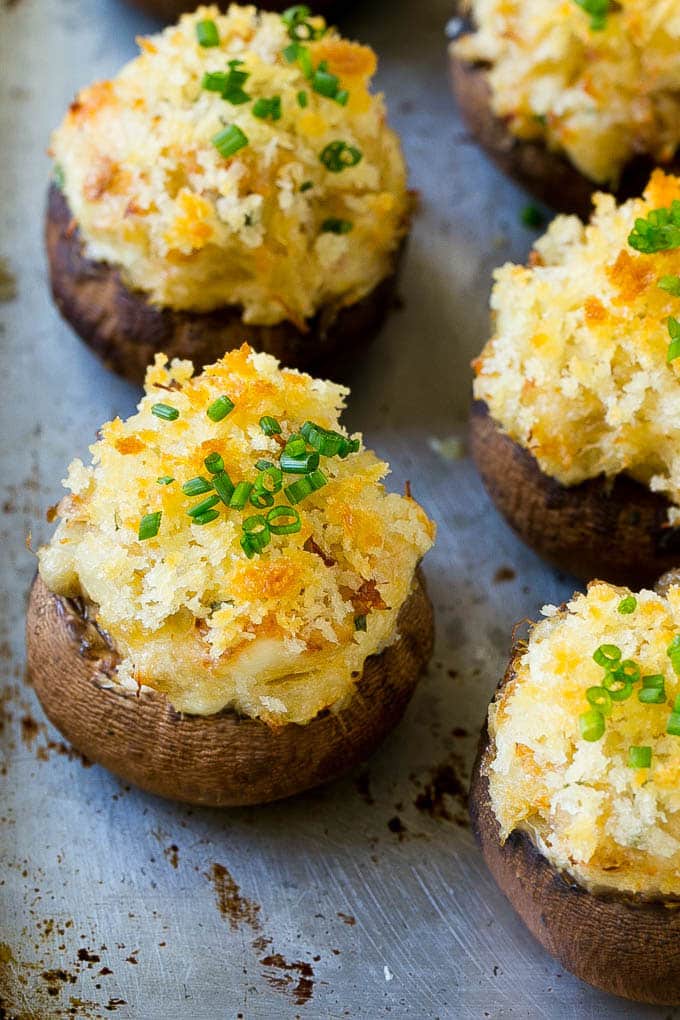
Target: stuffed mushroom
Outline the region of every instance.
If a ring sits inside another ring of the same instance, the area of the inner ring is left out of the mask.
[[[280,798],[335,777],[369,754],[400,718],[432,650],[433,614],[418,567],[434,536],[434,526],[413,498],[386,493],[381,481],[389,467],[337,424],[347,390],[291,370],[281,370],[273,357],[242,347],[195,376],[191,363],[158,356],[147,374],[146,393],[135,416],[107,423],[92,448],[92,466],[73,461],[65,484],[70,491],[55,510],[60,520],[51,541],[39,551],[39,573],[32,590],[27,623],[28,659],[32,681],[49,717],[80,752],[149,791],[186,801],[219,805],[256,803]]]
[[[649,590],[638,593],[597,581],[563,607],[544,607],[545,619],[532,628],[528,641],[517,645],[488,715],[472,780],[471,813],[477,838],[493,877],[537,939],[572,973],[607,992],[648,1003],[679,1004],[680,866],[680,586],[672,582],[661,595]]]
[[[450,46],[452,81],[461,111],[474,136],[501,168],[554,208],[588,217],[593,189],[606,188],[623,198],[638,194],[655,165],[680,168],[680,62],[676,59],[680,37],[680,20],[666,0],[516,0],[470,0],[459,5],[461,34]]]
[[[376,332],[393,300],[396,275],[413,205],[399,141],[387,124],[383,97],[369,90],[377,59],[370,48],[344,39],[301,6],[281,15],[232,4],[226,14],[205,6],[156,36],[140,39],[141,54],[110,81],[99,82],[80,92],[51,140],[56,172],[49,193],[46,239],[53,296],[64,317],[113,370],[137,382],[157,352],[189,359],[201,368],[245,340],[294,367],[333,369],[351,362]]]
[[[584,579],[599,577],[618,583],[648,584],[676,564],[680,553],[680,415],[678,399],[680,360],[680,179],[656,170],[643,197],[618,206],[611,195],[597,194],[592,222],[586,228],[577,217],[558,217],[537,244],[527,267],[508,264],[497,271],[491,300],[495,332],[476,361],[471,432],[473,454],[483,480],[496,505],[523,540],[555,565]]]

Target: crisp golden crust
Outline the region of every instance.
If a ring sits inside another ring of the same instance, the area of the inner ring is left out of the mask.
[[[598,577],[616,584],[629,584],[640,587],[651,585],[659,574],[675,567],[680,559],[680,528],[669,526],[668,517],[671,506],[666,497],[622,474],[611,479],[601,476],[567,487],[545,474],[529,451],[512,440],[491,418],[486,404],[476,400],[471,407],[470,428],[470,449],[479,473],[494,504],[522,540],[541,556],[568,574],[587,580]]]
[[[273,723],[305,722],[351,694],[366,658],[394,640],[400,607],[407,597],[416,565],[433,541],[434,527],[414,500],[386,492],[381,482],[389,467],[363,448],[359,436],[354,437],[348,455],[318,454],[301,442],[320,467],[319,486],[300,498],[293,493],[306,479],[284,461],[286,440],[310,421],[350,446],[337,424],[347,390],[280,367],[274,359],[243,346],[194,377],[191,362],[168,363],[161,355],[148,373],[146,391],[135,416],[106,423],[92,448],[92,467],[73,461],[65,484],[71,493],[57,507],[61,521],[50,543],[39,551],[40,573],[50,589],[64,596],[84,596],[97,607],[96,618],[121,654],[116,681],[135,691],[140,684],[164,691],[177,710],[209,716],[226,706]],[[258,553],[244,548],[247,520],[292,504],[298,530],[279,533],[273,521],[269,543]],[[247,489],[244,508],[227,507],[216,491],[205,458],[219,456],[225,485],[251,485],[259,478],[274,494]],[[147,514],[159,514],[155,533],[140,539],[137,531]],[[226,395],[235,406],[217,421],[207,412]],[[281,432],[269,435],[260,424],[264,415],[275,419]],[[207,498],[208,521],[193,516],[196,506]],[[185,483],[203,477],[196,493],[185,493]]]
[[[241,306],[245,323],[270,326],[288,320],[300,329],[323,308],[353,305],[375,289],[392,271],[395,253],[407,231],[411,204],[398,138],[387,125],[382,97],[369,91],[377,60],[371,49],[345,40],[316,17],[304,28],[319,35],[304,45],[304,59],[291,54],[289,29],[280,16],[234,5],[222,16],[215,7],[202,7],[160,34],[140,41],[142,53],[114,78],[82,90],[51,141],[66,197],[91,259],[117,267],[126,286],[144,291],[152,303],[179,311],[206,312],[226,306]],[[215,25],[218,45],[200,46],[196,27],[206,19]],[[214,142],[226,130],[234,147]]]
[[[483,64],[490,91],[489,104],[495,117],[503,121],[511,135],[523,142],[537,142],[548,150],[564,154],[577,171],[593,182],[616,188],[625,166],[642,153],[658,164],[670,164],[680,144],[680,75],[676,57],[680,34],[680,21],[667,0],[623,0],[610,8],[602,26],[593,27],[593,17],[571,0],[471,0],[463,6],[475,27],[451,45],[452,55],[469,64]]]
[[[287,320],[270,326],[243,323],[243,307],[226,306],[211,312],[197,313],[155,307],[143,292],[130,290],[122,281],[119,270],[107,264],[86,258],[80,234],[63,194],[53,183],[49,191],[46,225],[46,244],[52,293],[62,315],[111,370],[140,385],[147,369],[159,352],[171,358],[189,359],[200,369],[246,341],[256,350],[271,354],[289,367],[342,378],[376,335],[395,300],[400,266],[407,239],[394,254],[393,270],[376,288],[356,303],[340,307],[331,305],[320,310],[302,329]]]
[[[680,498],[680,457],[677,390],[680,361],[667,362],[669,339],[668,320],[679,313],[678,297],[659,286],[660,279],[680,272],[680,248],[643,255],[627,244],[636,219],[680,199],[680,179],[655,172],[643,197],[618,207],[611,196],[598,195],[592,223],[586,227],[575,217],[558,217],[538,243],[528,267],[507,264],[496,272],[491,304],[494,315],[494,334],[475,363],[474,397],[487,405],[492,417],[511,439],[528,449],[544,473],[567,487],[601,475],[613,479],[623,472],[676,504]]]
[[[27,619],[28,663],[32,682],[50,720],[85,756],[150,792],[185,802],[223,806],[261,803],[285,797],[333,779],[369,755],[400,719],[433,647],[433,612],[420,575],[400,613],[398,639],[380,654],[367,659],[353,697],[335,712],[324,712],[304,726],[292,724],[271,728],[260,721],[225,712],[209,718],[180,716],[163,695],[148,689],[138,696],[109,686],[116,656],[97,629],[85,619],[80,606],[50,593],[38,576],[32,588]]]

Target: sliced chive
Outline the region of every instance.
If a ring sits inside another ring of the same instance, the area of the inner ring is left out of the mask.
[[[621,702],[626,700],[632,695],[633,689],[633,683],[621,675],[611,672],[606,672],[601,685],[608,691],[612,701]]]
[[[247,534],[243,534],[240,539],[240,545],[246,555],[249,559],[253,558],[257,551],[258,551]]]
[[[638,698],[641,703],[648,704],[662,704],[666,702],[665,685],[665,679],[662,674],[642,676],[642,687],[638,692]]]
[[[255,462],[255,466],[260,472],[269,468],[274,468],[275,466],[273,462],[265,459],[260,459]]]
[[[234,509],[243,509],[248,501],[251,492],[253,488],[253,484],[243,481],[237,484],[229,502],[229,506]]]
[[[172,476],[166,475],[165,476],[161,476],[156,479],[158,485],[169,485],[175,480]]]
[[[332,99],[336,96],[339,90],[340,82],[337,76],[320,67],[315,70],[311,80],[311,85],[313,90],[319,94]]]
[[[310,79],[314,70],[311,56],[309,48],[297,42],[293,42],[283,50],[283,55],[288,63],[298,63],[303,74],[307,79]]]
[[[355,631],[361,631],[365,632],[367,629],[367,618],[365,614],[359,614],[354,617],[354,627]]]
[[[629,615],[633,613],[637,607],[637,600],[634,595],[629,595],[620,600],[616,611],[623,615]]]
[[[251,111],[254,116],[260,119],[269,119],[273,121],[280,119],[282,114],[281,107],[281,97],[279,95],[269,98],[260,98],[254,103]]]
[[[612,711],[612,698],[610,692],[605,688],[601,686],[591,686],[586,691],[586,697],[591,706],[599,711],[605,716],[609,716]]]
[[[151,412],[157,417],[163,420],[172,421],[179,419],[179,412],[176,408],[164,403],[157,403],[151,406]]]
[[[218,71],[216,72],[205,72],[201,82],[201,88],[205,90],[223,93],[227,84],[228,76],[226,72]]]
[[[632,768],[648,768],[651,766],[652,754],[651,746],[636,746],[634,745],[629,747],[628,758],[628,765]]]
[[[298,474],[305,475],[315,470],[319,464],[319,454],[316,452],[306,452],[300,456],[296,457],[290,455],[284,451],[281,455],[279,463],[282,471],[288,474]]]
[[[332,233],[340,235],[346,234],[352,231],[353,227],[353,223],[351,221],[339,218],[326,218],[321,225],[321,233]]]
[[[614,675],[618,678],[624,679],[633,683],[637,682],[640,678],[641,671],[639,666],[632,660],[622,660],[613,670]]]
[[[281,433],[281,426],[277,419],[271,416],[261,416],[259,423],[260,427],[264,433],[268,436]]]
[[[596,709],[592,709],[579,715],[579,725],[580,733],[583,739],[590,742],[598,741],[604,733],[605,729],[605,720],[602,712]]]
[[[156,537],[159,531],[162,514],[162,510],[144,514],[140,521],[138,531],[138,539],[141,541]]]
[[[214,422],[219,422],[231,413],[235,406],[228,396],[222,395],[213,402],[208,408],[206,412],[209,418]]]
[[[330,430],[325,429],[313,422],[306,420],[300,430],[307,443],[324,456],[331,457],[336,456],[341,450],[345,438],[340,433]]]
[[[668,348],[667,355],[667,364],[680,357],[680,321],[672,316],[667,319],[668,332],[671,338],[671,342]]]
[[[346,106],[349,99],[349,91],[346,89],[339,89],[336,93],[334,97],[335,102],[343,106]]]
[[[269,544],[271,537],[269,526],[265,517],[261,515],[255,515],[246,519],[243,523],[243,531],[245,535],[258,552],[261,551]]]
[[[671,735],[680,736],[680,707],[678,704],[678,699],[676,699],[673,712],[669,716],[666,728],[666,732]]]
[[[601,644],[593,654],[593,659],[598,665],[609,668],[618,663],[621,658],[621,650],[616,646],[612,644]]]
[[[201,525],[205,525],[217,519],[220,515],[218,510],[211,509],[198,516],[192,517],[192,524]]]
[[[671,642],[666,650],[666,654],[670,660],[673,670],[676,675],[680,676],[680,635],[676,635]]]
[[[263,509],[274,506],[274,497],[275,496],[265,490],[254,487],[250,495],[250,501],[252,505],[258,509]]]
[[[235,490],[235,487],[226,471],[223,470],[214,475],[212,481],[215,490],[223,504],[229,506],[230,502]]]
[[[362,158],[362,154],[360,150],[342,140],[335,140],[324,147],[319,158],[325,167],[331,172],[337,173],[342,171],[347,168],[352,167],[358,164]]]
[[[219,494],[210,496],[191,507],[187,512],[190,517],[201,517],[215,506],[220,500]]]
[[[206,19],[196,23],[196,34],[198,42],[202,47],[207,48],[218,46],[220,41],[217,26],[214,20],[210,19]]]
[[[266,462],[258,462],[266,465],[262,470],[255,483],[255,487],[274,494],[280,491],[282,486],[282,470]]]
[[[680,297],[680,276],[674,275],[667,275],[661,277],[658,282],[658,287],[661,289],[674,296]]]
[[[212,143],[224,158],[228,158],[232,156],[241,149],[249,144],[249,140],[245,133],[235,124],[231,124],[215,135],[212,139]]]
[[[213,483],[202,476],[197,476],[185,482],[182,486],[182,492],[188,496],[194,496],[203,494],[212,491],[214,487]]]
[[[220,454],[216,452],[211,452],[204,460],[204,464],[207,470],[213,475],[224,471],[224,463]]]
[[[289,438],[286,443],[284,450],[285,454],[292,457],[299,457],[306,453],[306,443],[303,436],[298,433],[294,433]]]
[[[313,486],[308,476],[303,476],[284,488],[284,493],[291,504],[297,504],[308,496],[314,491]]]
[[[271,509],[267,515],[267,523],[272,534],[291,534],[301,531],[301,521],[299,512],[293,507],[288,507],[283,505],[279,505]]]
[[[305,5],[295,5],[284,11],[281,16],[283,22],[287,27],[290,38],[294,40],[314,40],[320,38],[325,32],[325,27],[316,27],[310,22],[311,14],[310,8]]]
[[[306,90],[300,90],[297,94],[297,99],[298,105],[302,108],[306,108],[308,105],[308,96]]]
[[[321,488],[327,484],[328,480],[327,478],[321,470],[318,469],[313,471],[307,476],[312,486],[313,492]]]

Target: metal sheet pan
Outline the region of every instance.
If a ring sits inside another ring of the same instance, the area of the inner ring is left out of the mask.
[[[574,583],[547,569],[516,541],[491,507],[467,456],[449,461],[433,448],[432,439],[465,436],[470,379],[469,364],[487,335],[487,295],[493,266],[509,258],[524,260],[533,236],[519,221],[525,197],[499,176],[465,136],[447,89],[444,30],[451,0],[366,2],[345,20],[347,33],[373,44],[381,56],[379,83],[388,95],[392,120],[402,132],[414,184],[423,197],[403,280],[403,305],[355,372],[348,421],[391,461],[396,489],[407,479],[439,525],[439,541],[425,564],[437,615],[438,647],[404,722],[366,767],[330,787],[272,807],[225,812],[186,809],[131,790],[98,768],[86,768],[47,724],[23,678],[23,623],[26,593],[36,565],[24,541],[30,531],[34,547],[49,534],[43,510],[57,499],[68,460],[85,454],[100,422],[132,411],[139,393],[106,372],[61,322],[49,298],[41,239],[49,133],[79,85],[112,74],[134,51],[134,37],[153,25],[113,0],[5,0],[0,13],[0,66],[2,70],[0,308],[3,375],[0,647],[2,676],[0,855],[0,1017],[164,1020],[233,1018],[642,1017],[670,1014],[609,999],[562,972],[525,931],[487,875],[467,827],[464,794],[480,722],[509,649],[512,624],[571,593]]]

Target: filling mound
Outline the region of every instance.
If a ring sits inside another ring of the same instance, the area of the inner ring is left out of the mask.
[[[597,183],[616,185],[622,169],[634,157],[644,153],[660,164],[671,160],[680,144],[680,63],[676,57],[680,43],[680,9],[672,0],[518,0],[469,0],[467,5],[478,30],[451,45],[455,54],[467,61],[488,63],[493,112],[506,121],[511,132],[523,140],[542,140],[549,148],[563,152],[584,175]]]
[[[680,896],[680,586],[671,587],[665,597],[646,590],[638,594],[597,581],[589,586],[587,595],[579,594],[562,610],[549,605],[542,611],[546,618],[533,628],[526,648],[516,660],[514,675],[506,682],[489,710],[491,752],[485,763],[493,809],[504,841],[515,828],[529,831],[546,857],[556,866],[570,872],[581,884],[593,888],[606,887],[649,895]]]
[[[165,692],[177,710],[206,716],[227,707],[274,724],[305,721],[352,694],[366,659],[395,640],[398,612],[409,596],[417,563],[432,544],[435,529],[415,500],[386,492],[381,482],[389,467],[337,424],[348,390],[294,371],[280,370],[274,358],[242,347],[194,377],[192,363],[158,357],[147,373],[146,393],[132,418],[106,423],[92,448],[92,466],[74,460],[64,484],[71,491],[58,506],[60,522],[50,543],[39,551],[40,573],[49,589],[63,596],[82,596],[94,604],[97,624],[107,632],[121,657],[114,681],[133,690],[146,686]]]
[[[591,225],[584,226],[577,217],[558,216],[536,246],[528,267],[507,264],[496,272],[491,304],[494,315],[494,334],[475,363],[474,397],[486,402],[493,418],[512,439],[530,451],[544,472],[566,486],[603,474],[612,477],[623,472],[664,495],[674,504],[680,503],[680,406],[678,385],[680,360],[680,179],[656,170],[643,197],[618,206],[610,195],[597,195]],[[669,518],[674,522],[679,511],[673,507]]]
[[[301,6],[282,16],[232,4],[223,16],[216,7],[202,7],[159,34],[140,40],[141,53],[112,80],[97,83],[80,92],[51,141],[57,179],[79,226],[89,256],[120,268],[127,286],[143,290],[154,304],[202,312],[226,305],[242,306],[246,323],[273,324],[287,319],[300,327],[321,308],[345,306],[361,299],[393,270],[396,251],[407,230],[412,201],[407,190],[405,165],[396,136],[387,125],[383,97],[369,91],[377,60],[372,49],[344,39]]]

